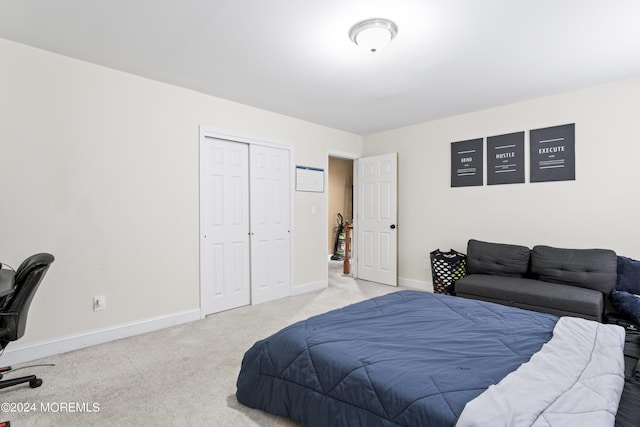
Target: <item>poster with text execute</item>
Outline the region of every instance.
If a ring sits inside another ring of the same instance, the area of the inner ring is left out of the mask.
[[[524,131],[497,136],[487,137],[487,184],[490,185],[502,184],[525,183],[524,162]]]
[[[575,180],[575,123],[533,130],[530,131],[530,182],[562,181],[569,180]]]
[[[479,186],[483,186],[483,138],[476,139],[451,143],[451,187]]]

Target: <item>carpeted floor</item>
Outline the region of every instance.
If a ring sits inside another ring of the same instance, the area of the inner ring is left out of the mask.
[[[324,290],[254,306],[248,306],[212,315],[203,320],[151,333],[116,341],[44,359],[27,364],[55,364],[16,371],[12,376],[35,373],[43,378],[44,384],[35,390],[25,386],[0,391],[0,421],[11,421],[12,427],[27,426],[146,426],[169,425],[192,426],[298,426],[292,420],[274,416],[239,405],[235,397],[235,383],[244,352],[255,342],[296,321],[359,301],[398,290],[392,287],[356,280],[342,274],[342,263],[330,262],[329,287]]]

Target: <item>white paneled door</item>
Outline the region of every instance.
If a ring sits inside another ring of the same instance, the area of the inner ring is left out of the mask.
[[[290,169],[289,150],[253,144],[250,149],[251,189],[251,232],[252,284],[251,289],[252,303],[256,304],[288,296],[291,292],[290,189]]]
[[[222,139],[204,134],[201,138],[200,157],[200,209],[201,245],[200,262],[201,316],[245,305],[261,303],[291,295],[291,244],[290,221],[291,211],[290,166],[290,151],[286,149],[248,142]]]
[[[354,232],[358,234],[356,240],[357,274],[358,278],[393,286],[397,286],[397,153],[388,154],[358,159],[355,163],[355,170],[357,185],[357,210],[355,227]]]
[[[249,146],[246,144],[208,137],[203,137],[201,144],[200,160],[201,164],[201,188],[201,310],[204,315],[250,304],[250,255],[249,190]]]

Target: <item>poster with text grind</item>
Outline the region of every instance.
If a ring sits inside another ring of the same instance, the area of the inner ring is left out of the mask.
[[[476,139],[451,143],[451,187],[479,186],[483,186],[483,138]]]
[[[575,180],[575,123],[533,130],[530,131],[530,182],[562,181]]]

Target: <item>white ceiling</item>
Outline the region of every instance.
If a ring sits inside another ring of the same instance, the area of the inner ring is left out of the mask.
[[[640,0],[629,0],[0,0],[0,37],[149,78],[362,135],[546,95],[608,81],[640,75]],[[399,27],[398,35],[387,48],[374,54],[361,50],[350,41],[347,32],[355,23],[374,16],[392,19]]]

